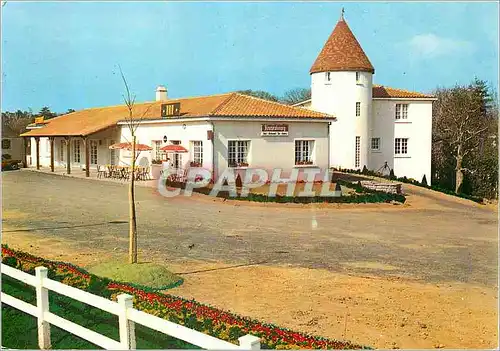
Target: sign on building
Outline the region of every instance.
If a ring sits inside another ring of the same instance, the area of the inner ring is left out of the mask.
[[[261,136],[288,136],[288,124],[263,124],[261,128]]]

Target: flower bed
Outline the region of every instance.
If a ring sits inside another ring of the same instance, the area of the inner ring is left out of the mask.
[[[198,302],[171,295],[158,292],[151,289],[113,281],[108,279],[95,276],[78,267],[67,263],[51,261],[22,252],[10,249],[6,245],[2,245],[2,262],[8,265],[24,271],[33,274],[35,267],[43,265],[49,269],[49,278],[56,280],[68,285],[108,298],[116,300],[116,296],[121,293],[126,293],[134,296],[134,307],[140,310],[233,343],[238,344],[237,339],[246,334],[251,334],[261,338],[262,349],[370,349],[367,347],[353,344],[349,342],[328,339],[297,332],[236,315]]]
[[[381,203],[394,201],[404,203],[406,200],[405,195],[388,193],[364,188],[355,183],[337,180],[336,182],[342,185],[356,190],[356,194],[352,194],[348,196],[341,196],[337,197],[327,196],[302,197],[277,195],[273,197],[264,194],[250,193],[246,196],[239,196],[233,197],[226,191],[220,191],[217,195],[217,197],[226,199],[235,200],[261,202],[290,203],[299,203],[303,204],[316,203]],[[186,184],[181,182],[173,182],[166,180],[166,186],[184,189]],[[194,188],[193,191],[207,195],[212,191],[211,187],[204,187],[200,188]]]
[[[450,190],[438,187],[433,185],[429,186],[425,183],[419,182],[412,178],[402,177],[388,176],[384,176],[374,171],[368,170],[361,171],[361,170],[346,169],[338,168],[331,169],[338,172],[356,174],[369,176],[373,176],[410,184],[425,188],[443,193],[454,196],[470,200],[480,204],[484,204],[484,200],[482,198],[461,193],[458,194]]]

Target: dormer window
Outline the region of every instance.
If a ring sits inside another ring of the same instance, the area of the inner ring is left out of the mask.
[[[330,82],[331,80],[331,72],[325,72],[325,80],[326,82]]]

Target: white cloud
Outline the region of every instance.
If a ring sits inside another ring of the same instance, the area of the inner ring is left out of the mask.
[[[408,43],[411,53],[422,58],[434,58],[440,56],[445,56],[455,54],[467,54],[472,52],[475,48],[472,42],[441,37],[431,33],[423,34],[415,35]]]

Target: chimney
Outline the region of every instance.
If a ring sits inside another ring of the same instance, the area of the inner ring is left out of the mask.
[[[156,90],[156,101],[164,101],[168,99],[167,95],[167,91],[166,87],[162,86],[158,86]]]

